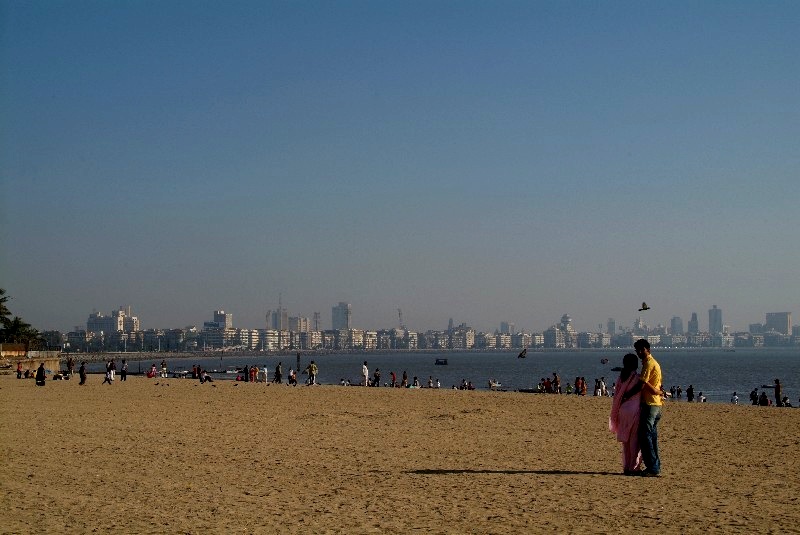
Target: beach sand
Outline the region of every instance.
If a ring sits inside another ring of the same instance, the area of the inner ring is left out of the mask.
[[[222,382],[200,385],[194,380],[129,378],[128,382],[101,386],[102,376],[93,374],[82,388],[77,381],[48,381],[44,388],[8,375],[0,377],[0,487],[0,530],[4,533],[414,533],[632,532],[655,528],[672,532],[797,532],[800,527],[800,410],[712,404],[667,403],[659,430],[663,468],[660,479],[621,476],[619,445],[607,428],[610,399],[484,391],[420,390],[328,386],[300,387]]]

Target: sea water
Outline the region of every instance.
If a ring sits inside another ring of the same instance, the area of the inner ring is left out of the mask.
[[[380,368],[382,384],[390,382],[390,372],[394,371],[399,382],[405,370],[410,382],[416,376],[423,387],[431,377],[434,383],[438,380],[443,388],[458,386],[466,379],[478,389],[488,389],[490,379],[499,382],[504,390],[533,389],[542,378],[552,378],[555,371],[561,378],[562,390],[577,377],[585,377],[589,395],[596,379],[604,378],[609,390],[618,374],[611,368],[622,365],[622,357],[628,350],[615,350],[592,350],[528,351],[526,358],[517,358],[518,351],[480,352],[476,351],[361,353],[301,354],[300,372],[314,359],[319,369],[317,381],[322,384],[339,384],[342,379],[354,383],[360,382],[363,361],[367,361],[371,379],[376,368]],[[661,365],[664,389],[679,385],[684,392],[692,384],[696,396],[702,392],[709,402],[729,402],[734,391],[738,394],[740,403],[748,404],[750,391],[763,385],[773,385],[775,377],[781,380],[783,392],[795,407],[800,405],[800,348],[718,349],[697,349],[669,350],[654,347],[652,353]],[[170,371],[191,369],[195,364],[209,371],[256,365],[268,369],[270,381],[277,363],[281,362],[285,382],[290,368],[297,368],[296,354],[249,356],[226,355],[222,356],[201,353],[196,357],[167,360]],[[141,361],[141,370],[146,371],[154,362],[160,372],[160,362],[165,355],[154,353],[151,361]],[[236,374],[215,374],[215,379],[235,378]],[[129,362],[129,372],[139,371],[139,363]],[[436,359],[447,359],[447,365],[435,365]],[[89,369],[100,370],[103,363],[95,363]],[[298,373],[298,380],[301,385],[307,376]],[[771,401],[774,397],[770,388],[766,393]]]

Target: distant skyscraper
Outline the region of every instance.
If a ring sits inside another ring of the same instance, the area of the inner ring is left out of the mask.
[[[279,309],[272,311],[268,311],[267,316],[267,328],[274,330],[284,330],[289,329],[289,321],[287,308],[279,307]]]
[[[766,316],[765,330],[769,331],[773,330],[780,333],[787,335],[791,333],[791,312],[775,312],[773,313],[767,313]]]
[[[343,302],[338,302],[340,303],[332,308],[332,330],[347,330],[351,329],[351,317],[352,315],[351,304]]]
[[[308,317],[301,317],[288,317],[288,330],[293,332],[300,333],[307,333],[310,329],[310,323]]]
[[[687,326],[687,330],[688,334],[699,334],[699,321],[697,315],[697,313],[693,312]]]
[[[709,309],[708,313],[709,317],[709,333],[713,335],[720,334],[723,332],[722,310],[717,307],[717,305],[713,305],[712,309]]]
[[[500,333],[503,334],[515,334],[515,324],[507,322],[501,322],[500,327]]]
[[[232,322],[232,313],[225,313],[224,310],[218,310],[214,312],[214,322],[218,324],[219,328],[229,329],[233,327]]]
[[[320,312],[314,312],[313,315],[313,330],[316,331],[320,331],[320,320],[321,316]]]
[[[608,318],[607,323],[607,333],[610,335],[614,335],[616,332],[616,323],[614,319],[615,318]]]
[[[670,334],[683,335],[684,333],[683,321],[679,316],[674,316],[671,320],[670,325]]]

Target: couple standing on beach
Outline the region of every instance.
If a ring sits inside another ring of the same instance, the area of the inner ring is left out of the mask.
[[[628,475],[639,475],[653,477],[660,475],[660,461],[658,447],[657,425],[661,418],[662,400],[662,378],[660,366],[650,353],[650,344],[646,339],[640,339],[634,345],[636,354],[626,354],[623,358],[623,368],[617,381],[609,421],[609,429],[617,435],[618,441],[622,442],[622,461],[624,473]],[[641,371],[637,373],[639,358],[642,364]],[[639,465],[644,462],[645,470],[640,470]]]

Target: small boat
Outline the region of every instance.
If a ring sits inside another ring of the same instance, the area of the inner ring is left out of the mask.
[[[435,365],[446,365],[448,364],[448,360],[445,358],[437,358],[435,361]]]
[[[527,354],[527,348],[525,348],[518,354],[517,358],[526,358]]]

